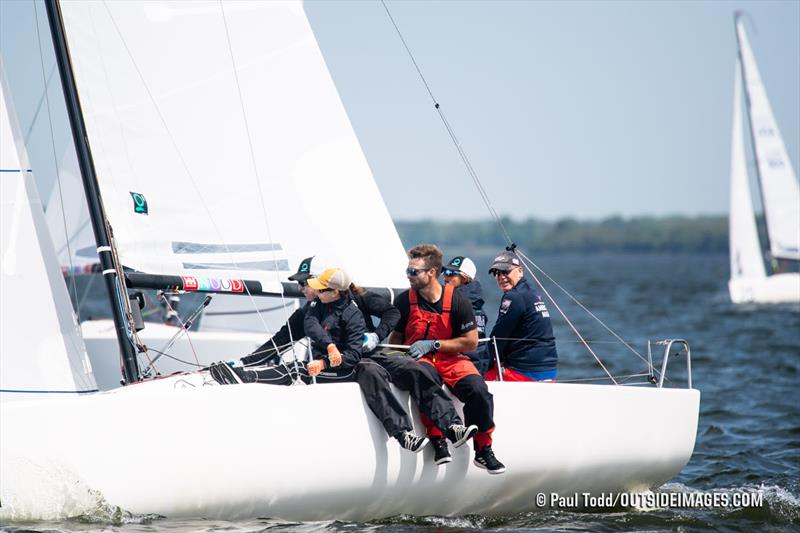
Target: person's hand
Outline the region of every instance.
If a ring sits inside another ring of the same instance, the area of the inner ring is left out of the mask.
[[[310,376],[313,377],[317,376],[324,368],[324,362],[321,360],[315,360],[307,363],[307,369]]]
[[[373,332],[369,333],[365,333],[363,337],[362,343],[362,347],[366,352],[370,352],[376,348],[378,344],[380,339],[379,339],[377,334]]]
[[[233,368],[238,367],[242,367],[243,365],[242,360],[240,359],[236,359],[227,361],[226,362],[229,366]]]
[[[327,346],[328,358],[331,367],[335,367],[339,366],[342,362],[342,356],[335,344],[330,344]]]
[[[410,356],[415,359],[418,359],[422,357],[435,350],[435,340],[418,340],[411,345],[407,353]]]

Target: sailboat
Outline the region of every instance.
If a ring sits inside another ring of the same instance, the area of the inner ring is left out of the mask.
[[[736,14],[735,24],[738,46],[738,57],[735,73],[730,182],[731,186],[729,227],[731,276],[728,284],[732,303],[800,303],[800,272],[782,272],[771,265],[786,261],[796,265],[800,258],[800,188],[771,108],[740,14]],[[771,263],[768,275],[757,230],[746,162],[742,106],[742,84],[744,88],[746,115],[756,163],[756,171],[763,204]]]
[[[691,384],[690,351],[683,341],[665,342],[660,379],[638,386],[557,383],[544,386],[494,381],[495,448],[509,469],[503,476],[490,476],[472,465],[470,449],[455,449],[454,461],[444,468],[432,463],[432,451],[412,454],[398,447],[367,407],[356,383],[282,387],[256,384],[219,386],[203,371],[138,382],[109,391],[97,391],[4,87],[0,118],[3,167],[10,178],[2,180],[2,315],[0,315],[0,520],[54,519],[90,513],[100,504],[143,515],[238,519],[267,516],[286,520],[364,520],[397,515],[461,515],[479,513],[497,516],[555,506],[550,495],[596,494],[652,490],[671,478],[688,463],[696,439],[700,394]],[[103,73],[112,63],[81,63],[80,54],[108,52],[111,46],[82,46],[80,39],[103,34],[98,22],[115,9],[127,10],[116,22],[136,26],[143,48],[159,58],[170,52],[158,39],[165,38],[191,48],[210,46],[225,27],[251,57],[241,62],[256,81],[266,70],[274,74],[242,92],[272,105],[265,159],[276,175],[270,185],[293,198],[326,201],[333,195],[338,205],[354,200],[334,195],[342,183],[363,178],[368,189],[375,187],[300,2],[158,4],[47,3],[80,157],[90,159],[96,143],[101,182],[117,168],[104,169],[100,152],[114,153],[105,136],[119,136],[114,107],[124,102],[115,99],[91,119],[100,91],[113,79],[129,89],[137,81]],[[266,242],[253,217],[264,211],[257,194],[230,195],[237,209],[230,220],[213,217],[214,225],[205,228],[228,248],[221,254],[189,220],[188,204],[164,208],[143,181],[109,199],[102,185],[88,195],[103,266],[112,282],[116,276],[135,285],[165,281],[196,289],[284,294],[289,292],[281,277],[293,258],[283,245],[293,230],[319,248],[346,239],[340,227],[271,227],[266,243],[254,250],[237,230],[256,243]],[[223,53],[209,49],[175,66],[161,65],[158,76],[175,76],[180,88],[200,87],[209,115],[203,141],[232,119],[219,96],[182,67],[205,73],[205,80],[220,80],[214,57],[231,61],[229,47]],[[401,277],[405,258],[368,250],[346,266],[366,285],[386,286],[374,273],[397,271]],[[157,137],[164,124],[148,132],[139,94],[125,101],[142,144],[154,152],[147,169],[161,169],[170,163],[160,159],[173,139]],[[222,203],[208,213],[217,214],[230,207],[214,192],[229,193],[237,175],[253,175],[246,168],[210,173],[217,177],[186,195],[212,190],[212,199]],[[688,387],[664,387],[668,359],[675,343],[684,347],[688,367]],[[150,116],[158,123],[177,124],[189,135],[197,130],[195,105]],[[202,262],[213,272],[225,261],[229,269],[246,262],[267,264],[269,270],[233,269],[240,278],[223,269],[218,279],[187,272]],[[175,248],[168,243],[175,227],[194,235],[206,247]],[[19,313],[7,313],[11,301],[23,297],[42,317],[34,324]],[[205,143],[194,149],[186,164],[202,168],[215,161]],[[271,209],[306,224],[302,205],[287,205],[277,201]],[[150,234],[168,245],[149,255],[158,243],[147,242],[134,225],[143,221],[154,224]],[[392,221],[370,221],[368,228],[392,243]],[[191,98],[180,90],[152,89],[179,106]],[[322,142],[301,151],[291,140],[318,139],[333,133],[338,142]],[[360,212],[341,215],[354,232],[365,226]],[[121,347],[130,331],[123,311],[118,328]],[[114,224],[114,241],[100,242],[107,219]],[[119,247],[122,264],[139,272],[121,273],[111,243]],[[154,225],[175,208],[183,220]],[[126,294],[120,292],[122,279],[110,284],[122,308]],[[531,406],[548,405],[531,426]],[[82,163],[85,182],[91,185],[92,165]],[[314,109],[286,105],[294,96]],[[169,167],[166,176],[178,175],[188,169]],[[134,194],[147,198],[148,216]],[[229,145],[239,151],[247,136]],[[136,145],[126,134],[123,150]],[[126,377],[135,363],[126,358]]]

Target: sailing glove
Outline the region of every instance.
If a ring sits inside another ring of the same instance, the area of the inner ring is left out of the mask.
[[[415,359],[418,359],[436,350],[436,340],[418,340],[410,346],[408,351],[408,355]]]
[[[370,352],[376,348],[380,340],[377,334],[373,332],[369,333],[365,333],[363,337],[362,347],[365,352]]]

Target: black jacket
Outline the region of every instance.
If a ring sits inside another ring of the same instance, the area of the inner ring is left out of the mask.
[[[528,283],[523,277],[514,288],[504,294],[501,301],[497,320],[490,336],[498,337],[497,346],[501,362],[505,366],[523,372],[535,372],[557,369],[557,352],[549,313],[539,294]],[[492,366],[495,361],[492,356]]]
[[[391,302],[388,298],[379,294],[369,291],[365,291],[362,295],[352,295],[355,302],[358,308],[362,313],[368,331],[376,333],[379,339],[384,339],[395,327],[400,319],[400,312]],[[377,317],[380,321],[376,328],[373,323],[372,317]]]
[[[305,334],[312,340],[311,344],[313,359],[321,359],[325,361],[325,368],[340,373],[351,370],[361,360],[361,350],[363,334],[367,331],[363,316],[349,294],[330,304],[324,304],[317,298],[309,304],[304,321]],[[342,362],[340,366],[331,369],[327,353],[327,346],[332,343],[336,345],[342,356]]]
[[[306,312],[310,304],[306,302],[306,305],[294,311],[282,328],[267,341],[249,355],[241,358],[242,362],[245,366],[257,365],[276,364],[280,359],[280,353],[286,350],[291,342],[296,342],[306,336],[304,326],[304,321]]]

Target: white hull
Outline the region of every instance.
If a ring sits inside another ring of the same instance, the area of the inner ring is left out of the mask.
[[[196,363],[205,366],[213,362],[238,358],[250,353],[268,339],[271,334],[249,332],[221,331],[206,331],[202,330],[181,335],[167,353],[181,361],[163,355],[155,362],[155,367],[161,375],[167,375],[172,373],[193,371],[197,369]],[[122,377],[120,367],[120,351],[112,320],[94,320],[81,322],[82,335],[99,390],[111,390],[119,387]],[[146,346],[162,351],[178,329],[172,326],[148,322],[139,335]],[[150,358],[157,356],[158,352],[150,352]],[[146,364],[147,358],[140,356],[140,361]]]
[[[566,384],[491,383],[496,413],[495,452],[508,467],[506,474],[491,476],[473,465],[469,445],[454,451],[454,463],[437,468],[429,448],[419,455],[402,450],[368,410],[356,384],[283,387],[262,385],[204,386],[200,373],[139,384],[110,392],[66,399],[8,402],[0,404],[0,519],[54,519],[92,511],[100,500],[137,514],[153,513],[168,517],[201,517],[226,519],[273,517],[288,520],[340,519],[357,521],[401,514],[425,515],[502,514],[537,510],[537,493],[614,492],[652,489],[673,477],[687,464],[695,444],[700,394],[697,390]],[[109,427],[110,420],[140,422],[148,431],[128,431]]]
[[[737,304],[742,303],[772,304],[783,303],[789,303],[800,304],[800,273],[783,273],[761,278],[734,278],[729,281],[729,290],[732,302]]]

